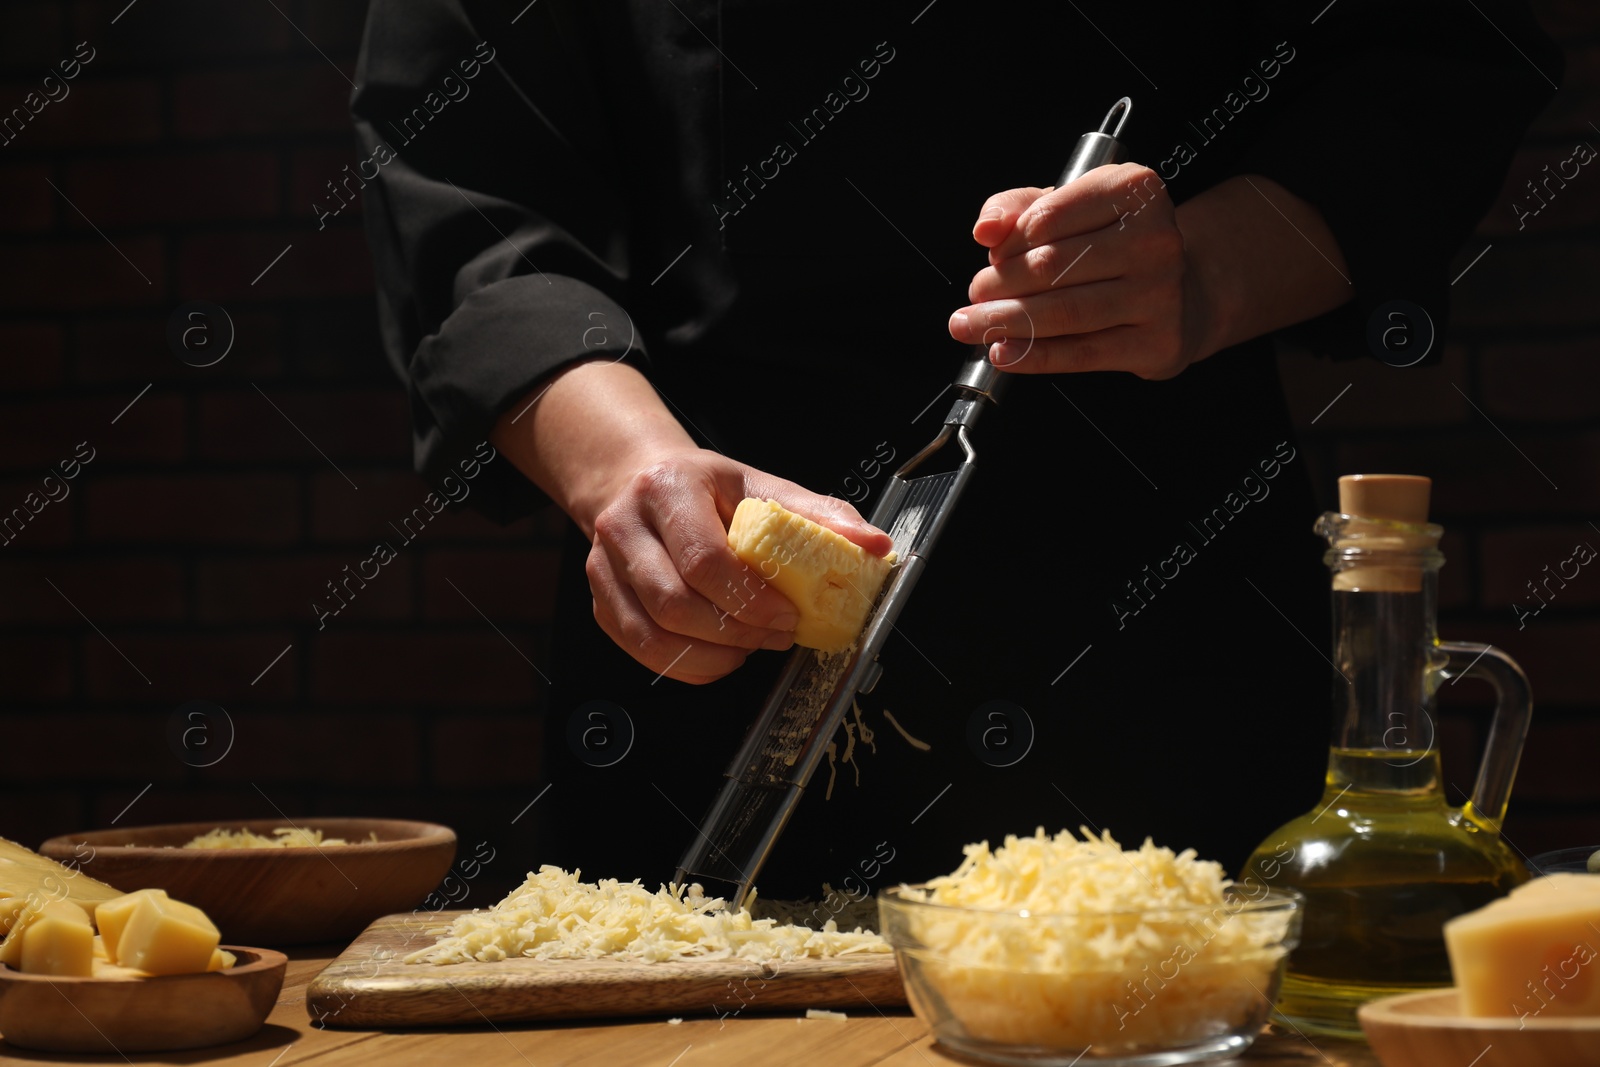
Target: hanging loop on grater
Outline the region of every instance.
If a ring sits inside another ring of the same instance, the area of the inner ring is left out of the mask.
[[[1007,377],[988,361],[988,346],[977,346],[952,383],[957,396],[936,437],[889,478],[869,520],[890,534],[898,558],[853,648],[830,655],[796,647],[725,774],[726,780],[705,816],[676,873],[674,884],[701,883],[708,896],[723,896],[732,906],[741,906],[857,693],[870,690],[882,672],[877,658],[925,567],[930,553],[975,470],[977,456],[969,435],[985,407],[998,404]],[[1081,136],[1056,184],[1065,185],[1093,168],[1120,160],[1122,146],[1116,139],[1131,111],[1131,101],[1125,96],[1113,105],[1098,130]],[[953,438],[962,454],[954,469],[913,476],[930,458],[945,450]]]

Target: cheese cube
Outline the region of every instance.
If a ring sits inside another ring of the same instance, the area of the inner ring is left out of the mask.
[[[26,973],[60,976],[89,977],[92,971],[94,933],[88,914],[83,908],[69,901],[59,901],[44,905],[23,932],[25,936],[21,945],[21,970]]]
[[[1476,1017],[1513,1016],[1521,1018],[1580,1016],[1600,1016],[1600,876],[1574,875],[1535,880],[1507,897],[1445,923],[1444,933],[1463,1014]]]
[[[200,908],[182,901],[174,900],[168,900],[167,906],[170,913],[180,917],[187,922],[214,933],[218,933],[217,928],[209,917]]]
[[[213,953],[207,967],[207,971],[219,971],[233,967],[237,961],[234,954],[225,950],[218,948],[213,951]]]
[[[8,934],[16,920],[25,908],[27,903],[26,898],[21,896],[0,896],[0,936]]]
[[[20,968],[21,960],[20,952],[23,939],[21,935],[22,926],[19,922],[8,934],[4,941],[0,943],[0,963],[13,968]]]
[[[155,975],[203,972],[207,970],[220,940],[218,930],[198,908],[162,897],[147,894],[132,910],[122,927],[116,944],[115,961],[119,965],[136,968]]]
[[[118,942],[128,920],[141,901],[148,897],[164,900],[168,899],[165,889],[154,888],[140,890],[116,898],[99,905],[96,910],[96,920],[104,945],[107,959],[113,963],[118,962]]]
[[[11,926],[7,936],[0,944],[0,962],[10,967],[20,969],[22,964],[21,950],[26,928],[40,916],[42,907],[49,906],[37,900],[25,904],[22,908],[15,912]]]
[[[0,941],[0,963],[17,968],[22,967],[22,931],[38,917],[38,904],[33,907],[23,907],[16,912],[11,923],[10,933],[6,933],[6,941]]]

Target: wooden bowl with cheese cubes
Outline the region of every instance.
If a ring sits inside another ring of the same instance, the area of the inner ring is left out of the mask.
[[[121,828],[64,835],[45,842],[39,851],[56,860],[73,863],[85,874],[124,890],[155,887],[205,910],[231,942],[278,947],[350,940],[381,915],[411,910],[441,883],[455,859],[457,840],[453,829],[437,824],[399,820],[332,817],[209,822]]]
[[[1385,1067],[1420,1067],[1469,1062],[1478,1067],[1557,1067],[1600,1063],[1600,874],[1558,872],[1534,879],[1484,907],[1449,920],[1443,928],[1456,988],[1414,993],[1375,1000],[1358,1008],[1358,1018],[1372,1047]]]
[[[287,957],[271,950],[221,945],[218,928],[204,912],[155,888],[103,899],[55,899],[40,892],[6,899],[17,903],[6,909],[7,937],[0,944],[0,1033],[8,1046],[50,1051],[120,1054],[195,1048],[242,1040],[259,1030],[275,1003],[285,976]]]
[[[1446,1065],[1481,1067],[1572,1067],[1600,1063],[1600,1017],[1543,1017],[1521,1019],[1515,1016],[1479,1017],[1464,1015],[1457,990],[1443,989],[1387,997],[1362,1006],[1357,1012],[1365,1035],[1383,1067],[1440,1067]]]

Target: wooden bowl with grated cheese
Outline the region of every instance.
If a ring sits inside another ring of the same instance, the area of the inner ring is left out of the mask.
[[[412,909],[439,885],[455,860],[456,832],[442,825],[415,821],[334,817],[307,818],[204,822],[121,828],[64,835],[45,842],[39,851],[124,891],[156,887],[207,912],[229,942],[273,947],[350,940],[378,916]]]

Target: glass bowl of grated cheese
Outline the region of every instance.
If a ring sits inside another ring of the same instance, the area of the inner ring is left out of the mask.
[[[1047,836],[1041,828],[1033,837],[1009,837],[993,852],[986,843],[966,846],[966,859],[955,873],[922,884],[886,889],[879,894],[881,931],[894,950],[911,1006],[944,1045],[973,1057],[1002,1064],[1146,1067],[1207,1061],[1238,1055],[1251,1044],[1271,1013],[1289,951],[1298,944],[1303,899],[1294,891],[1227,881],[1219,864],[1146,843],[1125,851],[1108,833]]]

